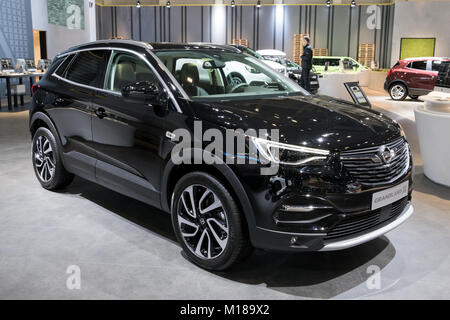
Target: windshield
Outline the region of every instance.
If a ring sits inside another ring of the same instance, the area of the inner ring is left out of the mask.
[[[194,100],[221,100],[246,97],[264,97],[297,94],[309,95],[300,86],[283,75],[277,72],[258,60],[246,54],[219,50],[203,49],[193,50],[155,50],[154,52],[172,74],[187,94]]]

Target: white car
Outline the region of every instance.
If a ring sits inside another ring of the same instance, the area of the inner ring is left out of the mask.
[[[272,81],[269,77],[265,76],[259,69],[250,67],[251,66],[235,61],[228,61],[222,69],[226,77],[231,79],[235,85],[243,83],[251,84],[253,82],[263,83]],[[210,82],[210,78],[213,76],[208,70],[203,67],[203,61],[198,59],[184,58],[176,60],[175,73],[182,71],[181,70],[183,65],[187,63],[192,63],[196,65],[199,72],[199,78],[200,82]]]
[[[279,72],[285,72],[283,73],[287,74],[286,59],[286,55],[287,54],[282,51],[273,49],[265,49],[263,50],[259,50],[255,52],[260,55],[264,58],[264,63],[265,63],[273,68],[272,65],[276,64],[281,71],[282,67],[282,71]]]

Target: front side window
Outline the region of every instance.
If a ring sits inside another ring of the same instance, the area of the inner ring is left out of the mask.
[[[256,96],[261,97],[294,94],[300,94],[309,95],[294,82],[269,67],[259,60],[244,54],[219,50],[203,49],[195,50],[155,50],[154,52],[174,76],[188,95],[194,99],[222,99],[237,98],[247,96]]]
[[[148,81],[152,83],[157,83],[157,77],[144,60],[131,53],[126,53],[118,51],[119,52],[114,52],[112,60],[106,79],[105,89],[117,92],[121,92],[123,87],[127,85],[143,81]]]
[[[99,88],[103,87],[103,79],[107,66],[110,54],[110,50],[91,50],[79,52],[72,63],[69,67],[66,73],[66,79],[77,83],[90,86]]]

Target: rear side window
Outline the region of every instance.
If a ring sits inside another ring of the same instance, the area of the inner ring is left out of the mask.
[[[56,74],[61,77],[64,77],[65,72],[68,66],[72,60],[74,56],[73,54],[71,55],[69,55],[63,58],[62,59],[62,64],[61,62],[58,68],[57,66],[57,69],[55,73]]]
[[[65,78],[69,80],[81,84],[101,88],[103,87],[103,80],[109,60],[110,52],[109,50],[93,50],[89,51],[83,51],[77,54],[73,61],[67,70]]]
[[[416,69],[419,70],[426,70],[427,62],[425,61],[414,61],[410,63],[410,68]]]

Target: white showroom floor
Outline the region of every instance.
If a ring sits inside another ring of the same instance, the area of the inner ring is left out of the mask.
[[[411,100],[395,103],[384,95],[368,92],[370,99],[377,109],[397,119],[404,127],[412,148],[416,165],[413,199],[415,213],[405,224],[383,237],[358,247],[338,252],[288,254],[257,251],[240,266],[226,273],[213,273],[198,268],[184,258],[171,230],[170,216],[144,204],[80,179],[61,192],[50,192],[41,188],[34,175],[30,159],[30,138],[27,130],[28,112],[0,112],[0,299],[14,298],[59,299],[256,299],[319,299],[326,298],[397,299],[401,298],[450,299],[450,189],[434,184],[424,176],[418,147],[413,108],[419,103]],[[81,273],[81,289],[69,290],[66,285],[68,266],[79,266]],[[377,289],[369,271],[380,268],[380,287]]]

